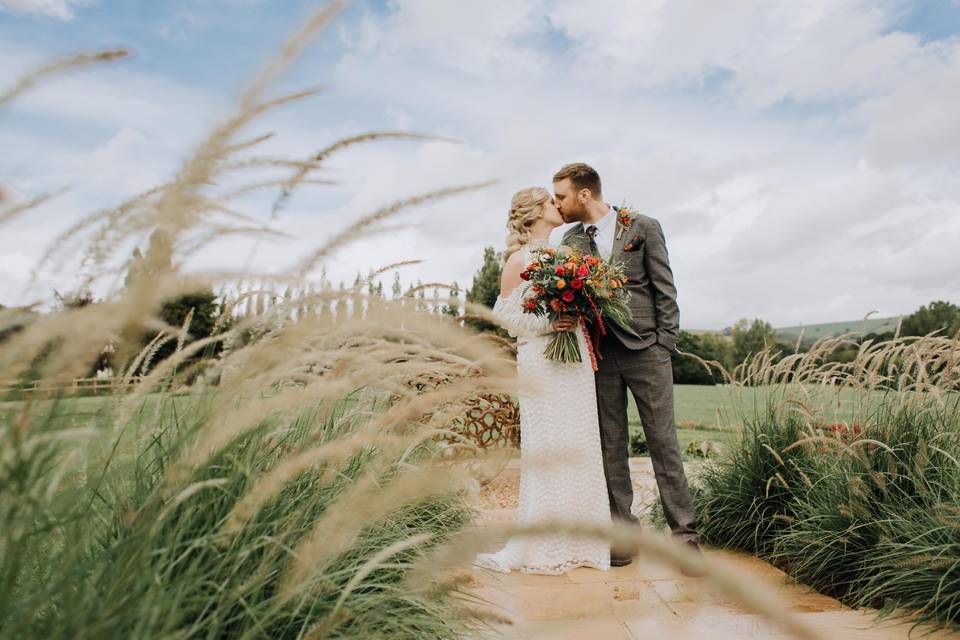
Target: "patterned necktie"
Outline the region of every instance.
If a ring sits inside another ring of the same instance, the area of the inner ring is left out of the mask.
[[[590,251],[593,256],[599,257],[599,253],[597,245],[595,241],[595,236],[598,230],[596,225],[591,225],[586,228],[586,233],[589,239],[590,245]]]

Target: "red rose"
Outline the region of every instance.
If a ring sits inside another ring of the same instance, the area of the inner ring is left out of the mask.
[[[598,258],[594,257],[590,257],[589,260],[590,264],[595,266],[596,265],[601,261]]]
[[[555,270],[555,274],[561,276],[565,275],[564,265],[558,265]]]
[[[574,289],[581,289],[584,285],[584,284],[583,280],[579,278],[576,278],[571,281],[570,286]]]
[[[581,277],[585,277],[589,275],[589,269],[586,264],[582,264],[578,270],[577,275]]]
[[[525,281],[526,281],[530,280],[531,276],[531,275],[529,271],[524,271],[520,274],[520,278]]]
[[[574,293],[572,290],[568,290],[563,293],[561,297],[564,302],[572,302],[574,298]]]

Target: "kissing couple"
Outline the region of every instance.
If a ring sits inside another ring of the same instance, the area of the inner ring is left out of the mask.
[[[585,163],[565,165],[553,177],[553,194],[541,187],[523,189],[513,196],[507,222],[508,231],[500,293],[493,311],[517,340],[521,445],[521,469],[518,524],[527,525],[545,521],[564,521],[605,527],[612,519],[636,524],[639,520],[632,510],[633,493],[628,456],[627,392],[633,394],[650,453],[663,510],[674,537],[699,552],[694,510],[685,474],[674,419],[672,357],[677,338],[679,317],[675,285],[661,226],[655,219],[605,203],[598,173]],[[556,332],[573,332],[581,354],[595,349],[576,315],[531,314],[529,265],[548,248],[551,231],[566,223],[573,224],[563,236],[561,246],[623,269],[629,317],[604,318],[605,331],[596,340],[595,357],[562,363],[543,355]],[[477,554],[474,564],[494,570],[559,575],[580,566],[602,570],[629,565],[637,553],[636,546],[611,547],[606,541],[554,532],[512,537],[500,551]]]

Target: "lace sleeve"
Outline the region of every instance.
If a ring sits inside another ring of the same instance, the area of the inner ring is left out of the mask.
[[[525,337],[543,335],[552,332],[552,324],[547,317],[524,313],[521,306],[522,302],[522,296],[519,291],[522,287],[518,287],[506,298],[498,297],[494,307],[494,312],[501,321],[512,337]]]

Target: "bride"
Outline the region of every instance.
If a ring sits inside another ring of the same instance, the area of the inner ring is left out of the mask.
[[[542,188],[528,188],[518,192],[512,199],[507,226],[508,233],[500,295],[493,310],[517,340],[517,355],[521,436],[521,470],[518,524],[525,525],[550,520],[602,526],[610,523],[609,503],[602,462],[594,375],[582,331],[576,329],[583,361],[579,363],[559,363],[545,359],[543,351],[554,328],[548,319],[522,312],[521,304],[528,285],[519,276],[531,259],[531,249],[546,245],[551,231],[564,223],[550,193]],[[474,564],[505,573],[518,568],[521,572],[557,575],[582,566],[606,570],[610,567],[609,544],[602,540],[550,533],[542,535],[513,537],[499,552],[477,554]],[[569,323],[558,322],[557,328],[569,327]]]

